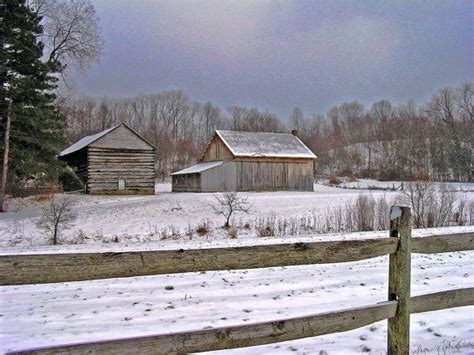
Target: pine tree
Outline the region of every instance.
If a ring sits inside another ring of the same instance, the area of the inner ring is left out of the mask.
[[[0,210],[2,212],[6,181],[13,182],[29,178],[51,178],[56,174],[60,165],[56,157],[57,152],[64,139],[63,120],[54,102],[56,97],[53,91],[56,87],[56,79],[54,75],[62,69],[61,64],[57,62],[42,62],[43,44],[38,41],[38,37],[42,32],[41,19],[26,5],[25,0],[0,0],[0,85],[1,142],[3,150],[2,186],[0,193]]]

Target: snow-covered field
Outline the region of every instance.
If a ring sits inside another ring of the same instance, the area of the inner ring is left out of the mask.
[[[382,257],[353,263],[165,275],[43,285],[7,286],[0,287],[0,352],[61,343],[164,333],[279,319],[370,304],[387,299],[388,258]],[[0,238],[4,253],[28,252],[46,250],[109,250],[125,248],[142,248],[146,249],[259,244],[288,241],[284,238],[261,238],[248,234],[231,241],[225,234],[202,237],[194,235],[161,240],[159,231],[170,226],[185,230],[208,219],[217,226],[224,222],[212,213],[213,194],[170,193],[168,184],[158,184],[157,195],[148,197],[73,196],[77,203],[78,219],[73,228],[63,234],[64,240],[73,239],[80,229],[88,238],[85,245],[43,246],[48,240],[34,225],[41,214],[42,204],[29,200],[11,201],[12,211],[0,216]],[[468,353],[474,351],[474,306],[412,315],[411,346],[413,353]],[[353,201],[362,193],[370,193],[375,197],[395,198],[396,192],[348,190],[316,185],[315,193],[304,192],[244,193],[252,205],[251,216],[238,215],[237,219],[254,219],[272,215],[294,217],[315,213]],[[251,353],[331,354],[363,353],[384,354],[386,347],[386,320],[353,331],[246,349],[231,350],[232,353],[246,354]],[[473,286],[473,251],[433,255],[412,255],[412,295]],[[291,241],[348,238],[347,234],[328,236],[294,236]],[[99,240],[111,240],[118,235],[120,243],[90,243]],[[474,200],[474,192],[463,192],[468,200]],[[474,227],[461,227],[457,231],[474,231]],[[368,234],[358,234],[350,237],[361,238]],[[136,244],[132,241],[158,241]],[[166,290],[164,286],[173,286],[173,290]]]
[[[182,236],[174,239],[173,245],[186,239],[185,234],[189,228],[194,229],[205,220],[215,229],[225,224],[223,218],[214,214],[211,207],[215,200],[213,193],[171,193],[171,184],[157,184],[155,196],[106,196],[70,195],[75,202],[78,218],[72,229],[61,232],[60,240],[67,244],[80,234],[86,238],[84,242],[109,241],[117,240],[121,242],[152,241],[160,240],[164,234],[170,235],[175,231]],[[354,191],[315,184],[315,192],[271,192],[241,193],[241,197],[246,197],[251,206],[250,214],[235,214],[234,221],[243,225],[248,221],[254,221],[259,218],[273,216],[293,218],[324,212],[333,207],[341,206],[356,199],[362,193],[370,194],[376,198],[383,196],[393,201],[398,193],[381,191]],[[48,244],[48,237],[34,225],[41,215],[41,209],[45,202],[39,203],[30,199],[10,202],[10,212],[0,215],[0,246],[43,245]],[[212,234],[200,239],[220,239],[225,233]],[[242,237],[255,238],[255,233],[248,235],[242,230]]]

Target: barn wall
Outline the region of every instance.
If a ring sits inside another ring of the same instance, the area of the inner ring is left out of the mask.
[[[264,191],[287,190],[310,191],[314,191],[313,163],[312,159],[305,162],[279,162],[275,161],[271,162],[265,161],[237,161],[237,191]]]
[[[205,152],[202,159],[202,162],[205,162],[234,159],[233,155],[227,147],[217,135],[215,135]]]
[[[94,194],[154,194],[155,179],[154,150],[108,149],[88,146],[88,155],[87,188],[89,193]],[[125,190],[118,190],[118,184],[119,179],[125,179]]]
[[[172,192],[201,192],[201,176],[199,172],[194,174],[188,174],[172,175]]]
[[[143,140],[125,126],[121,125],[89,145],[89,147],[96,148],[104,148],[127,149],[148,150],[152,150],[153,148]]]
[[[202,192],[234,191],[236,191],[237,187],[237,167],[236,162],[230,161],[228,162],[224,162],[224,164],[218,166],[207,170],[202,172],[201,174]]]

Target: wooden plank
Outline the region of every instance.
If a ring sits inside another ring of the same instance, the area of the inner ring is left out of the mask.
[[[474,287],[472,288],[467,288],[445,291],[429,294],[417,296],[411,298],[411,313],[417,313],[426,312],[458,307],[470,306],[474,306]]]
[[[89,147],[102,148],[133,149],[154,149],[154,147],[152,146],[142,138],[125,126],[121,125],[111,131],[89,145]]]
[[[215,328],[195,331],[107,340],[90,343],[83,343],[31,349],[15,352],[15,354],[56,354],[63,353],[74,354],[97,353],[146,354],[185,353],[253,346],[286,341],[352,330],[394,316],[397,305],[397,301],[390,301],[377,304],[343,310],[293,318],[242,325]]]
[[[412,238],[411,243],[412,249],[412,253],[419,253],[428,254],[439,253],[474,250],[474,233],[459,233],[457,234],[451,234]]]
[[[135,251],[92,253],[60,253],[7,255],[0,255],[0,285],[13,285],[87,280],[122,277],[217,270],[257,268],[283,266],[347,262],[367,259],[395,252],[398,242],[392,238],[378,238],[374,239],[264,245],[243,247],[178,250]]]
[[[87,151],[94,152],[100,152],[98,153],[107,152],[120,152],[118,153],[125,152],[143,153],[147,153],[155,151],[152,148],[148,149],[136,149],[128,147],[126,148],[100,148],[89,146]]]
[[[398,247],[395,253],[389,255],[389,274],[388,297],[389,301],[398,301],[397,311],[394,317],[388,318],[388,329],[387,350],[388,354],[409,354],[410,338],[410,295],[411,273],[411,212],[409,207],[397,206],[392,206],[390,213],[390,238],[398,241]]]
[[[120,152],[116,151],[104,152],[96,152],[90,151],[88,154],[89,157],[99,157],[97,158],[106,157],[140,157],[147,158],[152,157],[154,156],[153,151],[148,152],[150,153],[142,152]]]

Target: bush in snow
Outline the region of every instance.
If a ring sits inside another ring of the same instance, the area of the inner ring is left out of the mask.
[[[52,242],[55,246],[57,244],[60,231],[71,227],[77,217],[76,213],[73,209],[73,202],[71,198],[67,196],[61,196],[59,197],[52,195],[47,204],[43,208],[43,214],[37,223],[38,228],[45,230],[46,232],[50,234]]]
[[[458,197],[455,191],[448,186],[442,185],[439,190],[432,182],[418,181],[407,185],[402,194],[402,201],[410,206],[412,210],[413,224],[415,228],[420,228],[441,227],[449,225],[454,214],[455,208],[458,203]],[[464,210],[461,212],[464,214]]]
[[[230,227],[230,219],[234,212],[240,212],[249,213],[250,207],[247,198],[240,197],[236,192],[226,191],[221,194],[216,196],[215,197],[216,203],[211,206],[215,214],[224,216],[225,220],[224,228]]]

